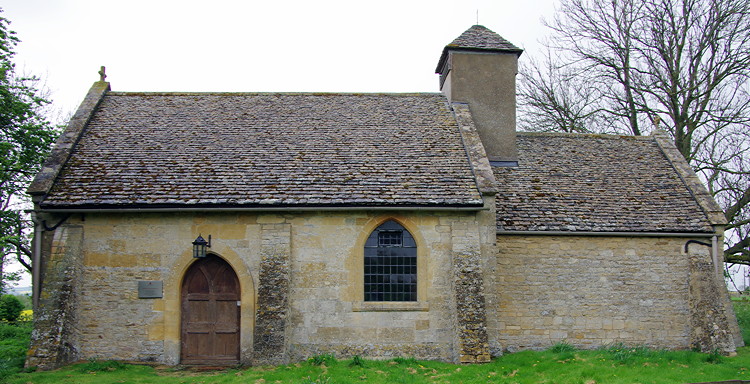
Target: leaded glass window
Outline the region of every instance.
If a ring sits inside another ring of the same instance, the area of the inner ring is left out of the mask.
[[[416,244],[411,234],[402,226],[396,222],[391,220],[384,223],[375,229],[367,239],[364,249],[364,301],[417,301],[417,263]]]

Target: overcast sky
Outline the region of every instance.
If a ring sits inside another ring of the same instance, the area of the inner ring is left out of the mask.
[[[2,14],[12,22],[11,27],[22,41],[15,60],[18,67],[45,79],[56,107],[74,111],[97,76],[98,67],[105,65],[113,91],[162,91],[313,92],[381,92],[438,91],[438,80],[434,70],[443,47],[476,22],[486,26],[527,51],[522,60],[538,50],[537,40],[546,34],[540,18],[553,16],[555,0],[466,0],[460,1],[422,0],[336,1],[190,1],[131,0],[125,1],[83,0],[4,0]]]
[[[43,78],[50,92],[54,108],[64,115],[72,114],[93,82],[97,80],[100,66],[107,66],[107,78],[114,91],[318,92],[438,92],[438,78],[434,71],[443,47],[478,21],[526,51],[520,60],[533,55],[539,48],[537,41],[547,34],[541,18],[552,18],[556,0],[453,0],[306,1],[150,0],[3,0],[3,16],[11,21],[10,29],[21,39],[15,59],[17,69]],[[27,278],[20,285],[29,285]]]
[[[434,70],[443,48],[477,21],[491,29],[526,51],[520,61],[539,54],[539,40],[548,34],[540,20],[553,18],[556,0],[383,0],[368,2],[353,1],[151,0],[3,0],[2,8],[21,41],[15,61],[17,68],[44,78],[56,108],[68,116],[75,110],[92,83],[97,80],[99,67],[104,64],[114,91],[319,92],[438,92],[438,80]]]

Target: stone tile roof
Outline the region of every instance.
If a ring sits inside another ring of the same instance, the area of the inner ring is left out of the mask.
[[[445,47],[448,48],[455,48],[474,49],[502,51],[521,51],[521,49],[517,47],[510,42],[491,30],[481,25],[473,25],[452,42]]]
[[[51,188],[40,204],[42,208],[223,206],[232,207],[358,206],[481,206],[482,202],[456,122],[444,97],[438,94],[162,94],[109,92],[104,96]]]
[[[519,168],[494,168],[499,190],[496,201],[498,231],[583,231],[606,232],[713,232],[707,217],[683,181],[660,149],[653,137],[519,133],[517,139],[519,158]]]
[[[517,47],[493,31],[481,25],[474,25],[460,35],[460,36],[444,47],[434,73],[442,73],[446,72],[446,66],[448,58],[448,52],[452,50],[465,51],[480,51],[503,52],[514,53],[520,56],[523,50]]]

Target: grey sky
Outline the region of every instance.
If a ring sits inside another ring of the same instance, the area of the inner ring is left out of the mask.
[[[100,64],[105,66],[114,91],[223,91],[262,92],[266,91],[381,92],[437,91],[437,77],[433,72],[443,47],[476,22],[478,9],[479,22],[530,52],[538,49],[536,41],[546,33],[539,19],[553,15],[555,0],[507,1],[382,0],[375,2],[343,1],[202,1],[130,0],[126,1],[78,0],[6,0],[3,5],[5,17],[12,21],[11,27],[21,39],[16,60],[19,67],[45,78],[56,106],[64,110],[74,110],[97,75]]]
[[[476,22],[486,26],[526,51],[521,58],[522,62],[540,51],[539,40],[548,34],[540,19],[553,17],[556,0],[382,0],[371,2],[347,1],[164,0],[4,0],[3,16],[11,20],[11,27],[22,41],[15,60],[19,69],[44,78],[56,108],[66,115],[73,112],[92,83],[98,79],[97,71],[101,65],[107,66],[108,79],[115,91],[320,92],[438,92],[438,80],[434,70],[443,47]]]
[[[438,80],[434,70],[443,47],[476,22],[486,26],[529,52],[537,49],[537,41],[546,33],[540,19],[553,16],[555,0],[466,0],[460,1],[428,0],[330,1],[126,0],[5,0],[1,6],[20,40],[15,61],[19,70],[42,77],[51,93],[54,108],[64,115],[73,113],[104,64],[107,68],[108,79],[115,91],[320,92],[438,92]],[[29,285],[25,278],[19,285]]]

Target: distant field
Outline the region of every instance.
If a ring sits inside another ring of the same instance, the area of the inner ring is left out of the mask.
[[[32,292],[32,288],[29,286],[25,286],[23,287],[14,287],[8,288],[7,293],[15,295],[30,295]]]

